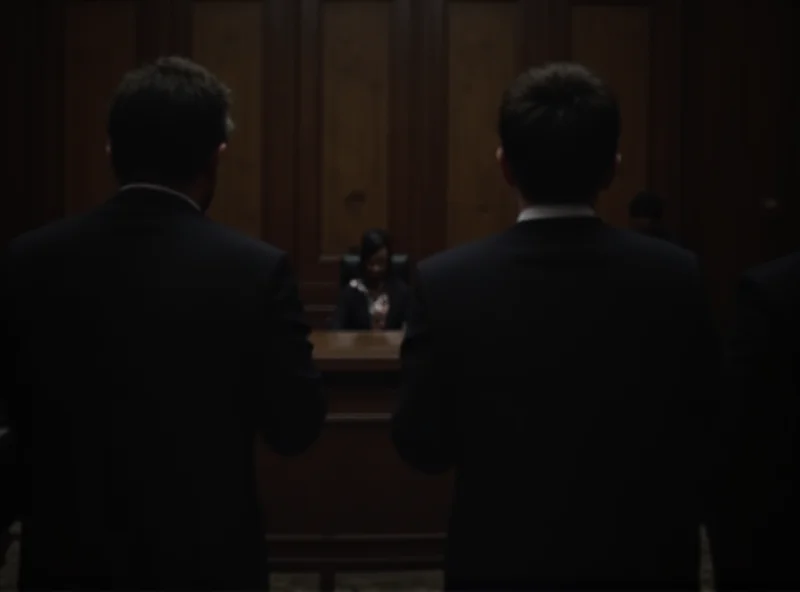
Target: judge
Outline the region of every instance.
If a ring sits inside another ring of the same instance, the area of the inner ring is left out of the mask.
[[[335,330],[349,331],[388,330],[400,330],[405,323],[409,289],[407,284],[393,273],[391,241],[387,233],[380,229],[372,229],[364,233],[361,241],[359,267],[359,274],[341,289],[331,327]]]

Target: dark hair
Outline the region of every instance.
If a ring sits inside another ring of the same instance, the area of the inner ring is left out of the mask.
[[[167,57],[128,73],[116,91],[110,109],[107,128],[114,171],[120,183],[149,182],[166,184],[191,182],[204,172],[217,148],[228,139],[233,126],[229,117],[230,90],[205,68],[185,58]]]
[[[381,250],[386,249],[388,254],[387,265],[391,268],[391,257],[392,253],[390,237],[387,232],[381,229],[369,229],[362,236],[359,254],[360,256],[360,264],[363,268],[371,257]]]
[[[643,190],[636,194],[629,204],[629,216],[632,218],[643,218],[655,220],[661,220],[663,214],[664,206],[663,201],[660,196],[652,192]]]
[[[505,157],[518,188],[525,199],[554,203],[584,202],[594,198],[601,189],[613,167],[617,152],[621,127],[621,117],[618,102],[608,87],[585,67],[570,63],[556,63],[527,70],[515,80],[503,95],[499,116],[499,133]]]

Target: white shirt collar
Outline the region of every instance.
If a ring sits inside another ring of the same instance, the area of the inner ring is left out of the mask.
[[[567,205],[535,205],[529,206],[522,210],[517,218],[517,222],[533,220],[564,218],[592,218],[596,216],[596,212],[591,206],[583,204],[569,204]]]
[[[188,196],[182,193],[168,187],[156,184],[140,183],[136,183],[123,186],[117,191],[121,193],[128,190],[137,189],[148,189],[170,194],[180,198],[187,202],[200,212],[201,210],[200,206],[192,199]]]

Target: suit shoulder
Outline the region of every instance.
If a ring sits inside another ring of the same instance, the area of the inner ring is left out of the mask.
[[[228,245],[238,253],[246,256],[255,257],[265,261],[267,260],[276,263],[287,257],[286,252],[266,242],[252,237],[237,230],[212,221],[208,221],[213,227],[217,240]]]
[[[466,270],[474,271],[475,267],[481,265],[493,251],[493,247],[498,243],[501,235],[497,234],[483,239],[460,245],[433,255],[419,263],[418,267],[419,275],[427,277],[431,276],[437,277],[445,273],[451,273]]]
[[[290,259],[286,252],[268,243],[216,222],[203,218],[203,223],[211,232],[204,231],[202,234],[204,245],[200,248],[204,257],[221,261],[231,269],[235,269],[246,275],[260,278],[264,281],[268,282],[277,275],[284,278],[292,277]],[[210,233],[213,237],[212,242],[208,245],[207,237]]]
[[[690,251],[667,241],[642,235],[633,231],[607,227],[598,239],[598,249],[602,249],[619,264],[650,273],[693,275],[699,273],[699,264],[696,256]],[[422,277],[441,277],[462,271],[474,274],[476,268],[480,269],[495,264],[494,254],[498,253],[505,236],[501,233],[436,254],[420,263],[419,272]]]
[[[667,240],[651,237],[628,229],[609,229],[610,232],[616,235],[618,243],[623,247],[631,259],[638,260],[650,266],[655,265],[659,267],[687,270],[696,270],[698,266],[698,260],[695,254],[688,250]]]
[[[58,220],[20,234],[9,242],[8,249],[9,257],[13,258],[23,256],[35,252],[41,248],[46,248],[56,243],[67,241],[83,224],[90,217],[91,212]]]
[[[748,269],[743,275],[743,280],[764,286],[770,288],[776,288],[780,289],[789,288],[800,290],[800,251],[788,255]]]

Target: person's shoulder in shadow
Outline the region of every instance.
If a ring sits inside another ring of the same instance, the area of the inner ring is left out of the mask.
[[[8,256],[17,256],[36,253],[39,249],[44,249],[67,242],[74,237],[94,216],[94,210],[81,214],[53,221],[21,233],[10,241],[5,249]]]
[[[228,245],[233,254],[246,258],[277,260],[281,259],[288,254],[281,249],[271,244],[248,235],[236,229],[205,219],[200,220],[206,220],[210,223],[207,229],[209,234],[213,234],[218,242]]]
[[[666,265],[689,265],[693,266],[697,264],[697,255],[682,245],[676,240],[662,236],[654,236],[627,229],[609,229],[615,236],[618,247],[629,259],[660,262]]]
[[[660,269],[682,269],[688,271],[697,270],[698,260],[694,253],[676,242],[643,234],[632,230],[615,228],[605,226],[597,248],[604,251],[606,261],[617,262],[621,265],[644,268],[652,271]],[[497,264],[497,259],[509,250],[504,248],[507,232],[501,232],[437,253],[419,263],[419,271],[427,277],[434,277],[445,282],[448,275],[462,273],[479,274],[480,270]]]
[[[740,279],[740,288],[759,294],[765,305],[781,311],[780,316],[783,322],[794,327],[800,324],[800,266],[800,251],[794,252],[750,268],[743,273]]]
[[[773,285],[786,288],[793,287],[796,289],[800,289],[800,250],[792,253],[753,267],[748,270],[743,274],[745,278],[761,283]]]
[[[473,273],[479,271],[481,266],[490,265],[504,234],[501,232],[487,237],[462,244],[437,253],[421,261],[418,265],[419,274],[431,275],[443,279],[442,274],[464,270]]]

